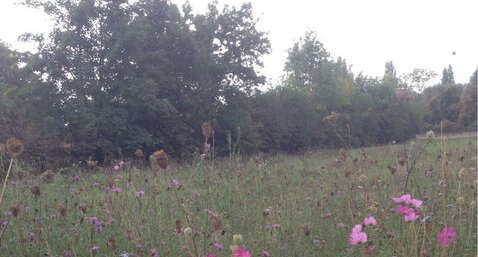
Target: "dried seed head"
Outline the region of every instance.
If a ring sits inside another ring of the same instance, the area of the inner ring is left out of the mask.
[[[335,123],[337,121],[338,117],[338,113],[334,111],[333,110],[330,114],[323,118],[323,121],[330,121]]]
[[[236,245],[242,242],[243,240],[243,236],[240,234],[234,234],[233,237],[233,244],[237,244]]]
[[[302,226],[302,229],[304,233],[304,235],[309,236],[311,232],[312,228],[310,224],[306,224]]]
[[[65,217],[67,212],[67,208],[62,206],[61,208],[60,206],[60,216]]]
[[[19,155],[24,151],[24,147],[23,143],[19,140],[15,138],[11,138],[7,140],[6,145],[7,152],[11,158],[15,158]]]
[[[433,130],[431,130],[426,133],[426,138],[429,140],[433,140],[435,139],[435,135]]]
[[[398,161],[399,165],[404,166],[406,162],[406,159],[404,158],[400,158]]]
[[[97,161],[89,160],[87,162],[87,168],[90,170],[92,170],[96,169],[97,165]]]
[[[192,237],[193,233],[192,228],[188,227],[183,230],[185,236],[188,237]]]
[[[5,155],[7,151],[6,150],[6,145],[2,143],[1,145],[0,143],[0,156],[1,156]]]
[[[165,151],[163,150],[159,150],[155,152],[150,156],[150,160],[151,164],[153,170],[158,171],[161,169],[159,168],[165,169],[167,168],[169,164],[169,160],[167,155]]]
[[[137,149],[135,152],[135,156],[140,159],[144,157],[144,154],[142,150],[141,149]]]
[[[202,131],[203,135],[206,139],[206,140],[211,137],[214,132],[210,123],[208,122],[204,122],[202,125]]]
[[[32,194],[36,196],[37,197],[41,195],[41,190],[39,186],[33,186],[30,190]]]
[[[213,231],[217,231],[221,229],[222,225],[221,219],[219,217],[215,217],[215,215],[212,219],[212,223]]]
[[[45,170],[47,171],[43,172],[40,176],[44,182],[49,183],[51,183],[54,179],[55,174],[54,172],[50,170]]]
[[[265,217],[271,214],[272,212],[272,208],[270,207],[263,210],[263,216]]]
[[[116,244],[116,239],[114,237],[114,236],[110,238],[107,243],[108,248],[114,251],[114,249],[115,251],[117,247]]]
[[[458,176],[460,179],[466,178],[465,177],[467,173],[465,168],[461,168],[459,171]]]
[[[10,207],[13,217],[16,217],[14,218],[18,217],[18,216],[20,212],[20,206],[18,205],[13,205],[12,207],[11,205],[11,209]]]

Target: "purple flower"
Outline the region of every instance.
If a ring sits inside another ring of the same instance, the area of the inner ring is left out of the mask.
[[[96,225],[95,231],[98,233],[100,233],[104,231],[104,227],[102,225],[98,225],[97,227]]]
[[[112,191],[110,192],[119,193],[121,192],[121,188],[120,187],[116,187],[110,190]]]
[[[151,256],[154,257],[158,257],[159,255],[157,248],[153,248],[152,250],[151,248]]]
[[[181,182],[177,179],[173,179],[171,182],[172,186],[178,189],[182,186]]]
[[[4,220],[6,221],[2,221],[1,225],[3,226],[1,227],[5,227],[9,225],[10,223],[11,222]]]
[[[98,219],[97,217],[93,216],[94,217],[90,217],[88,220],[89,222],[96,225],[100,225],[101,223]]]
[[[224,249],[224,245],[220,243],[214,243],[214,246],[217,250],[222,251]]]
[[[12,212],[7,210],[5,212],[4,210],[4,214],[3,212],[4,216],[8,216],[6,217],[11,216],[12,216]]]
[[[99,182],[95,182],[91,185],[94,187],[97,187],[101,184]]]
[[[136,198],[142,198],[140,197],[144,196],[145,192],[143,191],[139,191],[135,193]]]

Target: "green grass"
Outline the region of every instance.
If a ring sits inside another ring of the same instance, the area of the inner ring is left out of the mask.
[[[174,164],[158,175],[147,169],[141,170],[130,165],[120,172],[111,172],[109,168],[88,174],[75,171],[67,175],[56,175],[53,183],[47,183],[31,174],[20,179],[20,167],[15,168],[1,207],[2,212],[18,207],[20,211],[17,217],[3,215],[1,220],[10,222],[0,228],[0,256],[64,256],[68,250],[75,256],[120,256],[123,252],[134,256],[150,256],[151,248],[157,248],[160,256],[205,256],[210,252],[222,256],[232,256],[230,248],[234,234],[241,234],[244,240],[238,245],[247,249],[255,256],[263,256],[263,251],[269,252],[271,256],[361,256],[366,248],[373,248],[375,256],[475,256],[477,248],[476,181],[476,138],[463,139],[441,140],[428,144],[423,139],[412,144],[384,146],[351,150],[343,153],[333,150],[308,152],[297,156],[282,155],[267,157],[256,157],[239,161],[219,160],[194,161],[190,163]],[[404,194],[407,160],[409,165],[424,148],[414,165],[406,191],[423,202],[420,218],[413,222],[403,222],[402,215],[394,211],[396,204],[390,199]],[[352,247],[348,240],[352,227],[371,214],[379,224],[364,229],[368,236],[368,243]],[[445,226],[453,226],[458,233],[457,241],[444,250],[437,244],[437,233]],[[95,215],[103,224],[114,219],[101,233],[95,232],[95,226],[87,220]],[[191,227],[194,233],[192,239],[174,229],[178,220],[182,228]],[[171,179],[180,179],[182,187],[177,189],[171,185]],[[37,197],[30,192],[33,186],[40,186],[41,194]],[[224,244],[224,250],[220,251],[214,248],[213,243]],[[216,212],[214,220],[207,214],[206,209]],[[141,190],[146,194],[137,199],[134,193]],[[121,187],[121,193],[110,192],[113,187]],[[99,247],[97,252],[89,251],[94,245]],[[426,222],[421,222],[426,215],[432,217]],[[458,174],[463,167],[467,174]],[[73,178],[80,175],[79,182]]]

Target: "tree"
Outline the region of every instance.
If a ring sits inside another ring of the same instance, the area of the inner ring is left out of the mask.
[[[451,64],[450,66],[449,64],[448,68],[444,68],[441,81],[441,84],[445,85],[447,84],[451,84],[449,85],[455,84],[454,77],[454,75]]]

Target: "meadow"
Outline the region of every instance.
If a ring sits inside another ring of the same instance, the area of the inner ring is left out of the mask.
[[[27,165],[14,161],[1,205],[0,256],[209,256],[280,256],[477,256],[477,212],[476,208],[477,166],[477,137],[450,139],[436,137],[399,144],[349,150],[317,150],[295,155],[258,155],[246,158],[234,155],[227,158],[198,157],[186,163],[171,163],[167,169],[156,172],[131,160],[119,160],[110,167],[104,167],[88,172],[71,168],[39,176],[30,173]],[[238,254],[238,247],[245,250]]]

